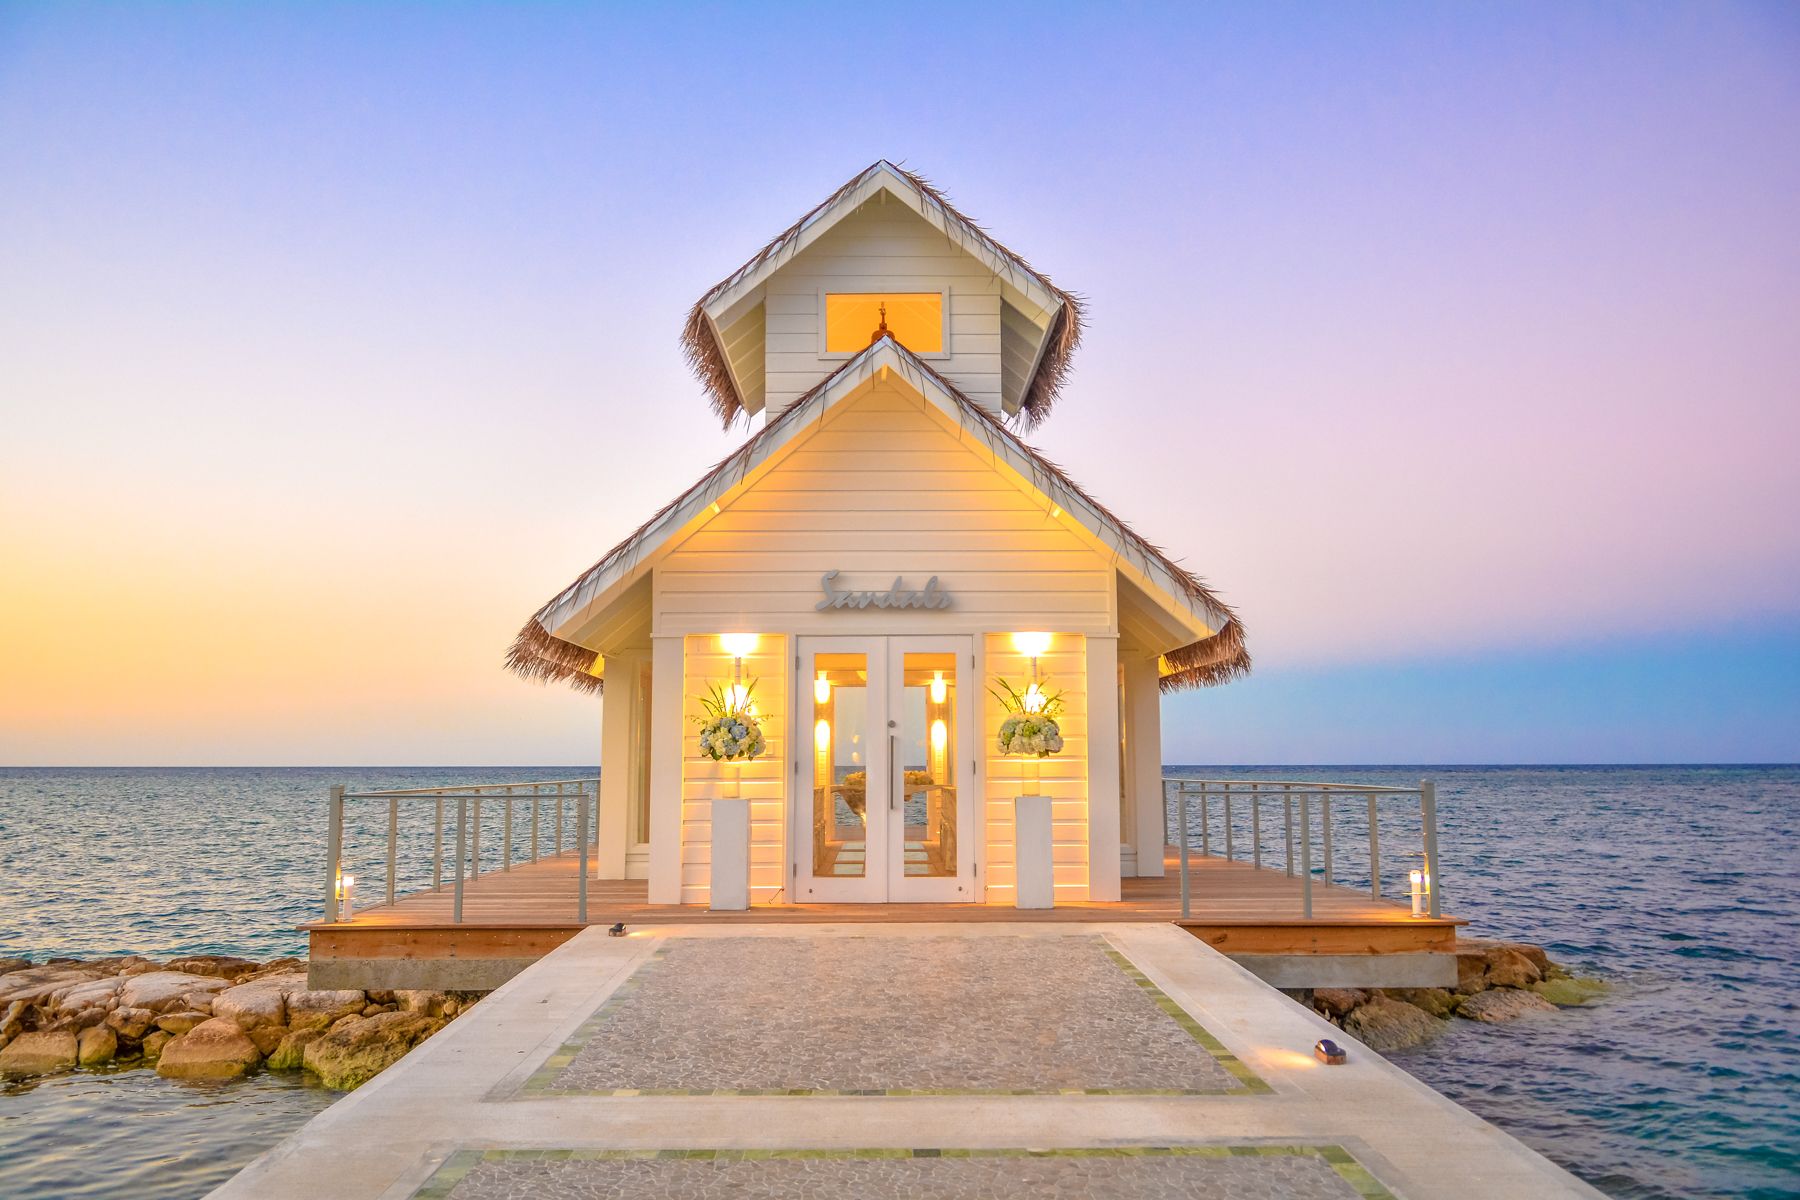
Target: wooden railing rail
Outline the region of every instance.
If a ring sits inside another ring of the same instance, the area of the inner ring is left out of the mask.
[[[1213,828],[1214,800],[1218,800],[1224,859],[1238,861],[1236,813],[1247,803],[1251,848],[1247,857],[1252,866],[1264,869],[1263,807],[1279,795],[1283,823],[1282,868],[1288,876],[1300,876],[1302,917],[1312,919],[1314,904],[1314,803],[1318,807],[1317,840],[1323,882],[1334,883],[1338,864],[1333,800],[1365,800],[1370,896],[1382,898],[1381,801],[1415,799],[1419,805],[1418,830],[1425,915],[1435,918],[1442,915],[1435,785],[1429,778],[1411,786],[1258,779],[1206,779],[1164,776],[1164,842],[1169,842],[1171,801],[1175,811],[1175,842],[1179,849],[1182,917],[1191,918],[1190,856],[1197,849],[1201,857],[1214,857]],[[1192,815],[1199,818],[1198,848],[1190,828]]]
[[[510,871],[516,859],[513,844],[515,801],[530,801],[530,863],[540,860],[544,816],[552,815],[551,853],[562,853],[567,805],[574,805],[574,840],[579,852],[577,897],[578,919],[586,923],[591,828],[597,829],[598,777],[494,784],[449,785],[435,788],[352,791],[341,785],[331,786],[328,796],[324,919],[330,924],[340,920],[340,883],[345,874],[345,819],[348,801],[386,801],[385,900],[390,906],[396,900],[400,839],[400,809],[402,802],[432,801],[432,891],[442,890],[444,879],[445,803],[453,800],[457,805],[453,867],[453,922],[463,923],[465,882],[480,877],[484,802],[499,801],[502,813],[500,871]]]

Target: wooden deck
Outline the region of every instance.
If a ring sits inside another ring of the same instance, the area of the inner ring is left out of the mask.
[[[1191,919],[1181,920],[1178,868],[1171,850],[1164,878],[1126,878],[1119,903],[1067,903],[1048,910],[1020,910],[998,904],[759,904],[739,912],[714,912],[695,906],[649,904],[644,881],[588,881],[588,925],[834,923],[895,922],[1175,922],[1222,952],[1236,954],[1376,955],[1453,951],[1459,918],[1412,918],[1408,906],[1343,887],[1314,882],[1312,918],[1302,917],[1302,883],[1280,871],[1195,854],[1191,861]],[[404,896],[395,903],[359,909],[349,921],[308,925],[313,962],[389,959],[484,959],[518,961],[541,956],[577,933],[577,856],[569,852],[483,875],[465,885],[463,923],[454,923],[451,887]]]

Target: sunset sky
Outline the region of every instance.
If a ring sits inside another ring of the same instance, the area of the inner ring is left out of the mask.
[[[1057,413],[1032,439],[1112,508],[1207,579],[1245,616],[1256,675],[1165,706],[1165,759],[1206,763],[1776,761],[1800,760],[1800,10],[1790,5],[1009,6],[0,5],[0,764],[584,764],[598,757],[598,704],[503,674],[500,655],[527,614],[745,436],[718,429],[675,344],[696,295],[875,157],[906,162],[1089,306],[1090,330]]]

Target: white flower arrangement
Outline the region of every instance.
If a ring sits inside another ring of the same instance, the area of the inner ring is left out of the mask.
[[[701,701],[705,715],[694,719],[700,727],[699,744],[701,753],[712,760],[722,762],[753,761],[767,751],[767,744],[758,719],[754,714],[751,698],[755,685],[753,681],[746,686],[712,684]]]
[[[998,690],[990,690],[1008,714],[1003,721],[998,734],[998,748],[1001,753],[1014,756],[1044,758],[1060,753],[1065,744],[1057,719],[1063,709],[1062,692],[1046,693],[1037,681],[1029,685],[1022,692],[1000,678]]]

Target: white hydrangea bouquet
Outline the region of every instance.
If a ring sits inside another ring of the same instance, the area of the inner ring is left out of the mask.
[[[990,691],[1000,702],[1007,715],[1001,724],[998,736],[998,748],[1002,754],[1042,759],[1062,752],[1064,741],[1057,719],[1064,707],[1061,692],[1049,693],[1035,680],[1021,691],[1003,679],[998,679],[999,689]]]
[[[701,753],[712,760],[722,762],[753,761],[767,751],[766,740],[750,701],[756,685],[752,680],[747,686],[712,684],[701,699],[704,715],[693,719],[700,726],[699,745]]]

